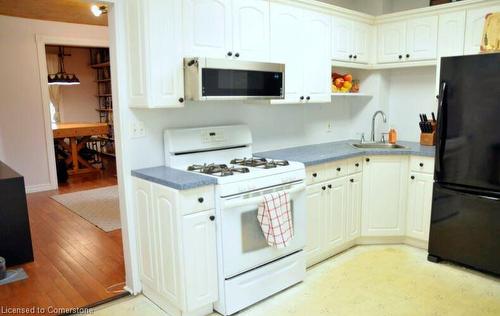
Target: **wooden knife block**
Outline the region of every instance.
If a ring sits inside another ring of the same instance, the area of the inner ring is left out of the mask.
[[[436,133],[436,128],[437,126],[435,122],[433,122],[431,123],[432,127],[432,133],[421,133],[420,138],[420,143],[421,145],[434,146],[436,143],[437,134]]]

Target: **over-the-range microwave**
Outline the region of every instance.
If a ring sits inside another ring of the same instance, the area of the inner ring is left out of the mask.
[[[196,57],[191,58],[184,58],[184,80],[185,98],[188,100],[203,101],[212,100],[233,100],[256,99],[283,99],[285,91],[285,64],[247,61]]]

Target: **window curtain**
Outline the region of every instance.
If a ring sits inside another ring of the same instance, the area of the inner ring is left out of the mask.
[[[62,91],[60,85],[49,85],[50,106],[51,118],[52,123],[60,122],[60,109],[62,101]],[[47,68],[48,74],[53,74],[57,73],[59,69],[58,58],[58,54],[47,54]]]

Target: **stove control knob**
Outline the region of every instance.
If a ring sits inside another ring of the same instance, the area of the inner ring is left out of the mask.
[[[203,197],[199,197],[198,200],[199,203],[203,203],[204,202],[204,198]]]
[[[212,221],[216,220],[215,219],[215,216],[213,215],[212,215],[208,218]]]
[[[318,174],[316,173],[312,173],[313,178],[314,177],[317,177]]]

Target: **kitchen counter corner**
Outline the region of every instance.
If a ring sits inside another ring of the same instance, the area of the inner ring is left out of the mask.
[[[216,184],[216,178],[176,169],[164,166],[154,167],[135,170],[131,172],[132,176],[146,180],[178,190],[184,190],[191,189],[208,185],[212,185]]]

